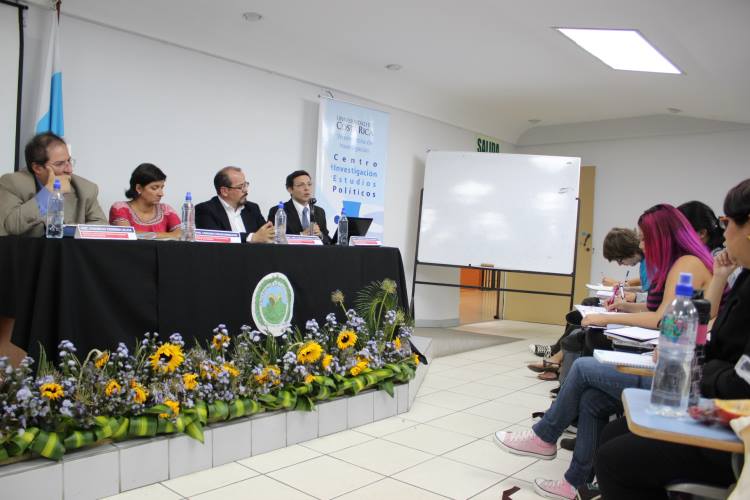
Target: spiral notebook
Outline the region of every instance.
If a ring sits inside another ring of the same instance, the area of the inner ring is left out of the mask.
[[[609,365],[651,369],[655,368],[651,353],[643,355],[625,352],[601,350],[597,349],[594,352],[594,358],[601,363]]]

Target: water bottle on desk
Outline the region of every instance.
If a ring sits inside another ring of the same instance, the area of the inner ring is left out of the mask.
[[[345,213],[345,209],[342,208],[341,214],[338,223],[338,242],[337,242],[339,246],[348,246],[348,219]]]
[[[182,206],[182,234],[180,239],[183,241],[195,241],[195,215],[191,192],[186,192],[185,200]]]
[[[46,216],[46,238],[63,238],[64,214],[64,200],[61,191],[61,184],[59,180],[55,180],[53,186],[54,191],[48,200]]]
[[[283,202],[279,202],[275,216],[274,224],[275,228],[274,243],[277,244],[287,244],[286,233],[286,227],[287,219],[285,211]]]
[[[697,311],[699,320],[696,338],[695,352],[692,363],[690,393],[688,406],[695,406],[699,404],[700,400],[700,385],[703,373],[703,366],[705,362],[705,350],[707,338],[707,329],[710,318],[710,311],[711,305],[709,301],[702,298],[697,298],[692,301]]]
[[[667,309],[661,323],[658,350],[658,360],[652,383],[650,412],[666,416],[682,416],[686,414],[690,389],[691,369],[698,326],[698,313],[691,300],[693,290],[691,273],[680,273],[674,300]]]

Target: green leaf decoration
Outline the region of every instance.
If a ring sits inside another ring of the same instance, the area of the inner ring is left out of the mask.
[[[0,447],[0,462],[9,458],[9,454],[5,447],[3,446],[4,447]]]
[[[394,397],[394,385],[392,380],[387,380],[380,382],[378,388],[385,391],[390,395],[388,396]]]
[[[100,440],[112,437],[116,431],[118,427],[118,420],[112,417],[102,416],[96,416],[94,419],[95,426],[96,426],[94,430],[97,440]]]
[[[40,429],[36,427],[31,427],[33,428],[26,429],[23,435],[16,434],[7,444],[6,447],[10,455],[14,456],[22,454],[32,443],[40,431]]]
[[[244,399],[245,409],[245,416],[247,416],[262,412],[264,410],[261,404],[257,401],[250,399]]]
[[[315,396],[315,400],[320,401],[327,400],[331,395],[331,389],[326,385],[322,385],[324,386],[320,386]]]
[[[235,399],[229,405],[229,419],[235,419],[244,416],[246,411],[245,400]]]
[[[208,422],[213,423],[226,420],[229,415],[229,408],[226,402],[220,401],[216,401],[208,405]]]
[[[204,438],[203,427],[199,420],[194,420],[186,426],[184,431],[187,435],[196,440],[204,444]]]
[[[113,440],[118,441],[128,438],[129,422],[129,418],[123,417],[116,420],[116,429],[113,434],[112,437]]]
[[[97,440],[96,434],[92,431],[88,430],[74,430],[67,436],[65,438],[63,442],[66,449],[75,449],[95,443]]]
[[[400,375],[401,373],[401,365],[392,363],[388,363],[384,365],[384,368],[390,369],[393,373],[395,375]]]
[[[144,412],[145,414],[154,415],[165,414],[172,415],[172,409],[168,406],[164,404],[159,404],[145,409]]]
[[[194,409],[197,413],[199,418],[200,423],[204,425],[207,423],[208,413],[207,406],[205,402],[201,400],[196,402]]]
[[[41,456],[55,460],[60,460],[66,451],[57,433],[53,432],[40,431],[31,445],[30,449]]]
[[[142,415],[130,418],[128,433],[129,437],[152,437],[156,435],[158,428],[158,420],[156,416],[150,415]]]
[[[281,390],[278,394],[278,400],[280,407],[286,409],[290,409],[295,406],[297,397],[295,393],[289,390]]]
[[[296,403],[295,410],[302,411],[312,411],[315,409],[315,405],[313,401],[310,397],[306,396],[298,396]]]
[[[358,376],[350,379],[351,383],[350,389],[355,396],[357,394],[366,387],[366,381],[363,376]]]

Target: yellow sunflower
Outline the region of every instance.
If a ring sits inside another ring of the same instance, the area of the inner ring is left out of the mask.
[[[56,383],[44,383],[40,388],[40,392],[42,396],[50,400],[55,400],[64,396],[64,392],[62,386]]]
[[[394,346],[396,350],[400,350],[402,346],[400,337],[396,337],[393,342]]]
[[[106,365],[110,358],[110,356],[109,352],[105,351],[106,352],[103,352],[96,358],[94,363],[97,369],[101,369]]]
[[[183,374],[183,384],[186,390],[192,390],[196,388],[198,384],[197,379],[199,375],[192,373]]]
[[[352,376],[356,376],[362,373],[368,366],[368,362],[365,360],[361,360],[357,362],[357,364],[350,369],[350,373]]]
[[[298,362],[305,364],[313,363],[320,359],[322,355],[322,347],[317,342],[313,341],[308,341],[299,349],[297,357]]]
[[[223,366],[224,370],[228,372],[231,377],[235,377],[239,376],[240,372],[239,371],[233,364],[229,363],[224,363]]]
[[[357,336],[355,332],[351,330],[344,330],[338,335],[337,340],[337,345],[341,350],[354,346],[357,340]]]
[[[230,336],[221,334],[216,334],[212,340],[212,346],[217,350],[221,350],[224,346],[224,344],[228,344],[230,341]]]
[[[159,418],[172,418],[178,416],[180,411],[180,405],[178,401],[168,400],[163,403],[167,406],[172,410],[172,415],[165,413],[159,414]]]
[[[121,392],[122,388],[120,384],[116,381],[117,380],[112,379],[108,381],[108,382],[105,389],[105,394],[109,397],[110,397],[114,394],[118,394]]]
[[[148,391],[141,385],[136,383],[133,388],[134,394],[134,402],[140,404],[144,404],[146,401],[148,395]]]
[[[265,366],[260,375],[256,375],[255,380],[259,383],[264,384],[272,380],[276,385],[279,381],[280,374],[280,370],[277,366],[273,365]]]
[[[311,374],[307,374],[305,377],[304,382],[306,384],[310,384],[315,380],[315,376]]]
[[[153,369],[164,373],[169,372],[169,373],[174,372],[179,365],[184,361],[184,355],[180,346],[172,343],[167,343],[160,346],[155,353],[149,357],[150,362]]]
[[[321,363],[323,368],[328,371],[332,362],[332,358],[333,358],[331,354],[326,354],[323,358]]]
[[[420,363],[419,356],[417,354],[413,354],[412,356],[413,362],[416,364],[414,365],[419,365]]]

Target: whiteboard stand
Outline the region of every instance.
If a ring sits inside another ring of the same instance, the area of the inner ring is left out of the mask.
[[[420,205],[414,259],[410,309],[411,316],[414,317],[415,291],[417,284],[474,289],[497,292],[497,297],[495,319],[500,319],[500,292],[511,292],[555,296],[569,297],[569,310],[573,310],[574,300],[577,253],[578,249],[577,238],[580,222],[580,198],[576,198],[577,202],[576,215],[576,238],[574,238],[573,261],[572,273],[568,274],[493,268],[487,268],[468,265],[454,265],[424,262],[419,262],[419,246],[421,230],[424,189],[420,189]],[[416,281],[417,269],[419,265],[456,268],[481,269],[491,272],[491,283],[496,286],[485,286],[467,285],[426,281]],[[571,288],[569,293],[553,292],[508,288],[500,286],[500,276],[502,272],[509,272],[553,276],[571,277]]]

